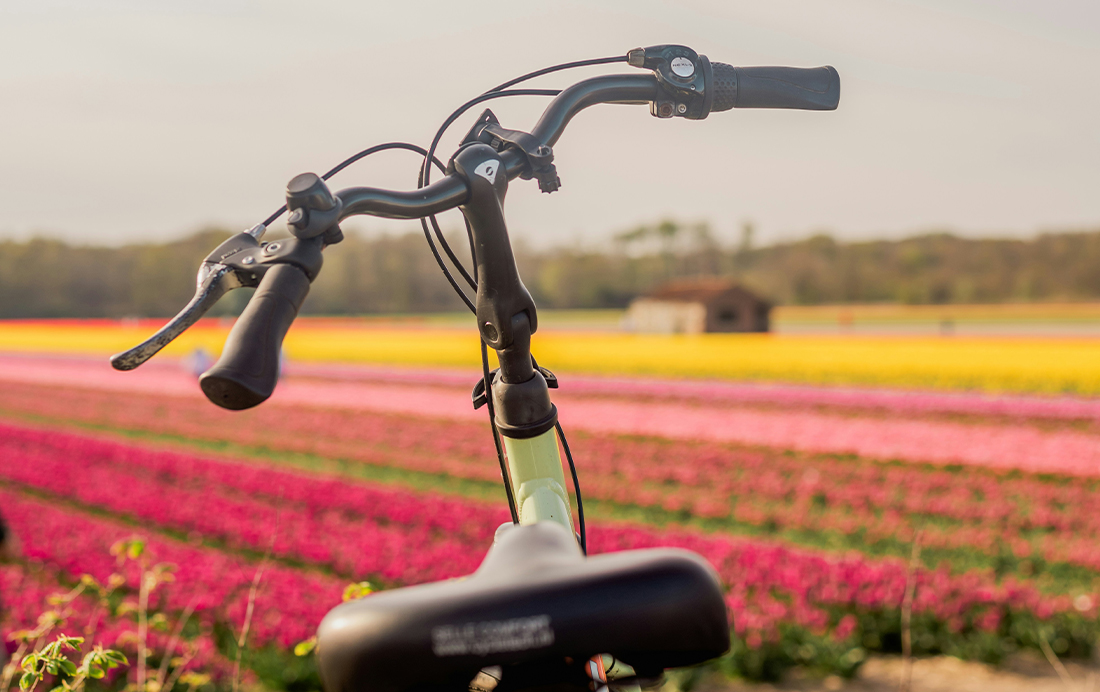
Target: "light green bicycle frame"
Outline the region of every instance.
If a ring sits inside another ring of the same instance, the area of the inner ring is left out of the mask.
[[[515,439],[502,436],[515,502],[520,524],[525,525],[545,521],[557,522],[574,534],[571,509],[554,428],[542,434],[529,439]]]

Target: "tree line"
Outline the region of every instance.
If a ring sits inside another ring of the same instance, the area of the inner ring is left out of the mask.
[[[524,280],[539,306],[551,308],[616,308],[670,279],[699,276],[721,276],[736,279],[777,304],[812,304],[858,302],[895,302],[915,304],[1081,301],[1100,299],[1100,231],[1044,233],[1031,239],[968,239],[943,232],[895,240],[843,242],[826,235],[761,247],[754,246],[751,226],[745,226],[739,243],[718,242],[707,225],[664,221],[623,232],[604,250],[565,248],[534,251],[517,242],[516,257]],[[50,239],[0,242],[0,318],[170,316],[192,296],[197,265],[230,232],[208,229],[180,241],[113,247],[81,246]],[[309,314],[415,313],[457,310],[462,308],[418,233],[371,238],[348,231],[346,241],[326,252],[325,266],[302,310]],[[232,292],[211,314],[234,314],[246,304],[247,291]],[[456,235],[449,239],[459,256],[469,260],[466,238]]]

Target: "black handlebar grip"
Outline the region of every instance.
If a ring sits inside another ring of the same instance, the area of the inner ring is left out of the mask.
[[[305,273],[294,265],[278,264],[267,271],[250,301],[230,332],[222,354],[217,363],[200,377],[200,385],[205,395],[214,403],[229,410],[242,410],[258,405],[271,396],[279,377],[282,342],[310,288],[310,282]]]
[[[761,66],[755,67],[738,67],[716,62],[712,64],[713,76],[713,99],[711,112],[725,111],[734,108],[779,108],[813,110],[835,110],[839,104],[840,94],[840,80],[838,72],[831,66],[804,68]]]

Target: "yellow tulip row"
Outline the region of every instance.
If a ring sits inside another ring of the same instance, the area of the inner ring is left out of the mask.
[[[533,350],[540,363],[563,372],[725,379],[821,384],[979,390],[1005,392],[1100,394],[1100,341],[1085,338],[769,335],[640,335],[610,332],[557,331],[546,329],[535,335]],[[432,326],[370,326],[370,322],[305,318],[294,325],[284,346],[291,360],[479,368],[480,358],[477,336],[470,330]],[[115,322],[0,322],[0,352],[111,354],[139,342],[157,328],[153,323],[131,324]],[[220,350],[230,325],[225,321],[210,321],[199,324],[166,349],[166,354],[182,356],[201,346],[214,354]]]

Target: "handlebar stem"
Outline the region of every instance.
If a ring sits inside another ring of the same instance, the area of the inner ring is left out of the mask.
[[[510,243],[503,213],[503,203],[509,186],[502,155],[486,144],[476,143],[462,148],[452,161],[450,169],[453,175],[466,181],[470,196],[459,208],[469,222],[473,238],[474,260],[478,268],[478,286],[475,306],[478,328],[483,342],[497,352],[501,369],[489,384],[495,404],[496,423],[503,436],[518,439],[532,438],[551,430],[557,419],[557,412],[550,400],[547,380],[533,365],[530,347],[531,335],[537,330],[537,313],[534,301],[520,278]]]
[[[503,157],[490,146],[478,143],[464,147],[452,160],[450,173],[464,181],[469,192],[466,200],[459,208],[470,224],[473,238],[474,260],[477,266],[478,286],[476,300],[476,313],[479,332],[487,346],[498,351],[509,348],[514,342],[512,319],[520,313],[526,313],[532,334],[537,328],[537,317],[534,302],[519,276],[504,217],[503,206],[509,182],[504,170]]]

